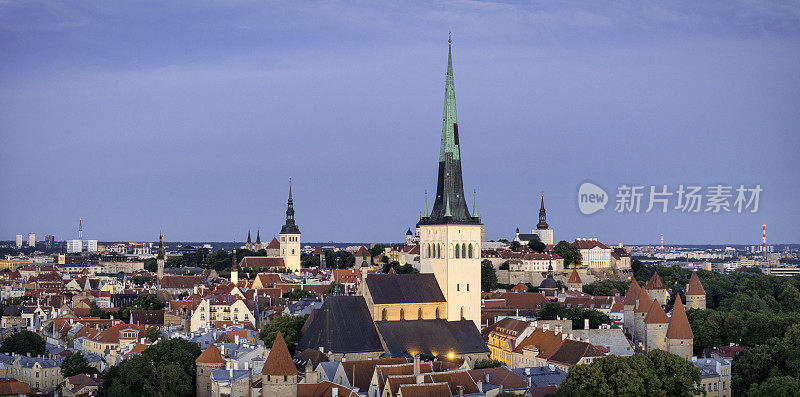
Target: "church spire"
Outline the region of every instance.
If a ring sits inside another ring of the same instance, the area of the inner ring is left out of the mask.
[[[543,200],[543,194],[541,197],[541,206],[539,212],[539,222],[537,225],[537,229],[542,230],[548,229],[548,225],[546,221],[546,213]]]
[[[257,234],[256,243],[259,247],[261,245],[260,234],[260,229],[261,228],[257,229]]]
[[[289,196],[287,201],[286,220],[285,224],[282,226],[280,234],[300,234],[300,230],[295,223],[294,216],[293,202],[292,191],[291,178],[289,181]]]
[[[428,224],[459,223],[477,224],[481,221],[470,214],[464,195],[460,154],[460,146],[457,119],[453,72],[451,39],[449,39],[447,72],[446,77],[442,132],[440,144],[440,152],[437,189],[434,204],[429,216],[424,216],[420,223]]]
[[[163,240],[163,236],[164,236],[161,232],[159,235],[159,245],[158,250],[157,259],[165,259],[165,254]]]

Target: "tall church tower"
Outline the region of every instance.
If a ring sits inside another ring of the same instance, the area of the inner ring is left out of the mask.
[[[432,211],[428,214],[426,197],[425,211],[418,224],[420,241],[420,269],[422,273],[433,273],[447,301],[447,320],[454,321],[465,319],[473,321],[480,327],[480,301],[481,283],[480,266],[481,244],[481,223],[480,218],[469,212],[464,195],[460,154],[460,146],[456,112],[451,46],[449,45],[442,132],[438,173],[437,191]]]
[[[163,234],[159,234],[159,245],[157,257],[157,278],[160,284],[161,279],[163,278],[163,274],[165,265],[165,255],[163,241]]]
[[[285,266],[293,272],[299,272],[301,267],[300,260],[300,240],[301,234],[298,226],[295,224],[292,193],[291,182],[290,183],[289,194],[286,213],[286,224],[282,226],[280,234],[280,254],[284,261]]]
[[[549,228],[549,226],[546,221],[546,211],[544,205],[543,196],[542,194],[541,200],[541,204],[539,212],[539,221],[536,229],[531,232],[539,236],[541,242],[545,244],[554,244],[553,230]]]

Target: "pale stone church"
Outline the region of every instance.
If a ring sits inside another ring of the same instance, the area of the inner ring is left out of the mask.
[[[301,232],[295,222],[294,217],[293,201],[291,184],[290,183],[285,223],[281,228],[279,236],[279,240],[274,239],[265,247],[262,247],[260,236],[260,229],[257,233],[256,244],[252,243],[249,230],[247,241],[244,247],[245,249],[257,251],[266,248],[267,256],[248,256],[243,258],[239,265],[241,267],[263,267],[286,268],[294,272],[300,272],[301,264],[300,258],[301,254],[300,244]]]

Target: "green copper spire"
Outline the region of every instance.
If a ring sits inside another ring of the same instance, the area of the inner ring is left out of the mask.
[[[462,175],[460,154],[459,129],[457,122],[453,73],[452,46],[448,44],[448,60],[446,77],[444,106],[442,130],[436,194],[432,209],[420,220],[420,224],[480,224],[480,219],[472,216],[467,206],[464,193]]]
[[[460,160],[460,152],[456,126],[457,122],[456,105],[455,97],[452,59],[451,40],[448,40],[448,60],[446,80],[444,108],[440,153],[440,162],[445,160],[446,153],[452,153],[454,160]]]

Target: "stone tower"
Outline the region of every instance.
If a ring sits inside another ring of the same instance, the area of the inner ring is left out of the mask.
[[[196,360],[197,373],[196,376],[196,396],[201,397],[210,397],[212,394],[212,388],[211,375],[213,370],[225,369],[226,363],[222,356],[220,351],[215,345],[211,344]]]
[[[291,182],[290,183],[286,214],[286,223],[281,227],[280,238],[280,244],[281,256],[284,260],[285,266],[293,272],[299,272],[301,267],[300,260],[300,241],[301,233],[298,226],[295,224]]]
[[[470,213],[465,200],[462,177],[459,131],[457,122],[452,60],[452,52],[449,46],[442,131],[438,172],[437,191],[433,207],[429,214],[426,200],[424,213],[417,225],[419,229],[420,247],[420,272],[434,274],[447,302],[447,320],[454,321],[465,319],[473,321],[478,328],[480,324],[480,299],[481,281],[480,266],[481,244],[481,223],[480,218]]]
[[[685,359],[690,359],[693,353],[693,333],[684,308],[680,295],[677,295],[675,301],[666,336],[667,338],[667,351],[677,355]]]
[[[163,274],[165,265],[165,254],[163,242],[163,234],[159,234],[159,245],[157,257],[157,278],[159,281],[163,278]]]
[[[645,348],[647,352],[655,349],[667,350],[666,341],[666,335],[669,323],[669,319],[667,316],[658,300],[654,300],[648,313],[645,319]]]
[[[281,397],[296,397],[297,393],[298,373],[292,359],[284,340],[281,332],[278,332],[269,354],[266,359],[262,371],[262,396]]]
[[[573,269],[573,271],[570,276],[567,283],[567,286],[569,290],[580,291],[582,291],[583,282],[578,273],[576,269]]]
[[[633,279],[624,298],[623,305],[623,310],[624,332],[630,335],[632,340],[634,333],[634,312],[640,291],[640,287],[634,278]]]
[[[692,272],[686,293],[686,303],[687,309],[695,309],[706,310],[706,293],[697,275],[697,271]]]
[[[639,348],[645,344],[645,318],[649,310],[652,303],[648,296],[647,291],[643,288],[639,288],[639,296],[634,312],[634,342]]]
[[[669,299],[669,294],[666,287],[657,272],[654,272],[652,277],[648,281],[645,286],[645,290],[646,289],[651,300],[657,299],[661,302],[665,302]]]

